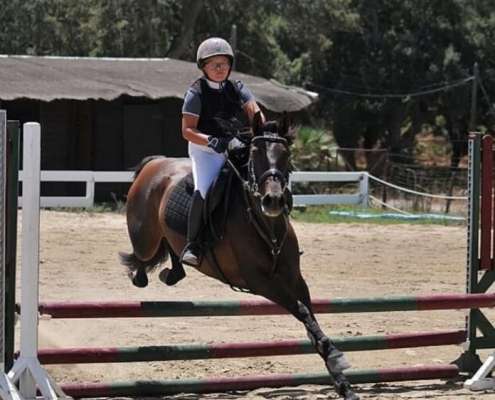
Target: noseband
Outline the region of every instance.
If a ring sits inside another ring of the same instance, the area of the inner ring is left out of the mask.
[[[279,181],[282,187],[282,191],[286,190],[288,179],[287,174],[282,173],[278,168],[271,168],[265,171],[260,177],[256,177],[253,161],[251,157],[248,162],[248,181],[250,190],[253,195],[261,197],[261,194],[258,189],[263,186],[267,179],[271,177]],[[255,145],[260,142],[277,143],[283,144],[287,149],[288,147],[287,140],[277,135],[267,135],[254,137],[251,141],[251,145]]]

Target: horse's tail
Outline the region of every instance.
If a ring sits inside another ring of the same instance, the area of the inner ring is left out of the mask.
[[[144,167],[145,167],[146,164],[153,160],[158,159],[166,158],[165,156],[161,155],[151,155],[153,156],[148,156],[142,159],[140,163],[136,166],[133,168],[134,172],[134,177],[132,178],[136,179],[136,178]]]
[[[129,277],[135,286],[140,287],[146,287],[148,284],[147,274],[152,272],[164,262],[168,259],[169,254],[169,250],[165,240],[162,240],[158,249],[154,256],[149,261],[142,261],[133,253],[119,252],[120,263],[127,267]]]

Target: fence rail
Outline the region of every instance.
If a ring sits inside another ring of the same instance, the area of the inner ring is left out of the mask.
[[[85,183],[85,194],[82,196],[42,196],[40,200],[40,206],[44,208],[55,207],[73,207],[90,208],[94,206],[95,190],[96,183],[129,183],[133,181],[133,171],[63,171],[41,171],[41,182],[78,182]],[[368,202],[368,174],[365,172],[318,172],[298,171],[291,173],[289,181],[289,188],[295,182],[353,182],[357,184],[357,192],[352,194],[298,194],[294,195],[294,205],[352,204],[367,206]],[[23,173],[20,171],[19,181],[23,182]],[[22,206],[22,197],[19,197],[19,205]]]
[[[361,205],[367,208],[369,197],[369,176],[367,172],[319,172],[298,171],[292,173],[289,178],[289,189],[294,182],[354,182],[358,184],[358,192],[351,194],[297,194],[293,196],[294,201],[294,205],[312,205],[335,204],[344,204]]]

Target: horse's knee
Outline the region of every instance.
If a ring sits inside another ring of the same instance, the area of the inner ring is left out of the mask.
[[[298,310],[299,314],[303,320],[307,320],[311,315],[309,310],[301,301],[297,301]]]

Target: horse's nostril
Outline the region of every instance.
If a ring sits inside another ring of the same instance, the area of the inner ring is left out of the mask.
[[[266,209],[275,210],[279,209],[283,207],[283,200],[284,200],[282,195],[274,194],[266,194],[262,199],[262,206]]]
[[[265,195],[262,199],[262,206],[265,208],[271,208],[272,200],[271,196],[267,195]]]

